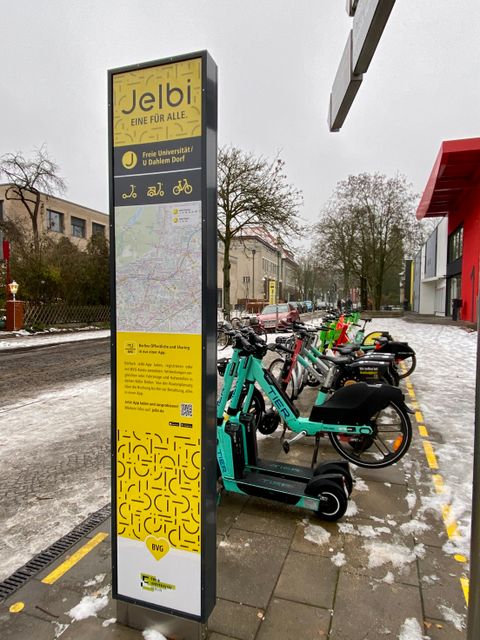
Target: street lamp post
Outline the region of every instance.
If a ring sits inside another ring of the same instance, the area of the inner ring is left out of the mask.
[[[275,330],[278,334],[278,322],[279,308],[278,310],[279,302],[279,293],[280,277],[281,259],[281,255],[283,246],[283,242],[280,236],[277,236],[277,271],[276,294],[276,321]]]
[[[255,288],[254,290],[255,284],[255,259],[256,249],[252,248],[254,249],[251,249],[252,253],[252,299],[255,300]]]
[[[8,287],[9,291],[13,298],[13,328],[14,332],[16,330],[15,315],[15,306],[16,294],[18,290],[18,284],[14,280],[8,284]]]

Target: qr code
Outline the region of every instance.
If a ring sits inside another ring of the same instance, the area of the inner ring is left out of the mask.
[[[193,415],[193,407],[192,403],[182,403],[180,404],[181,416],[184,417],[192,417]]]

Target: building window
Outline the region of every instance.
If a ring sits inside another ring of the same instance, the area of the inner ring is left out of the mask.
[[[71,219],[71,232],[72,236],[80,238],[86,238],[86,220],[72,216]]]
[[[99,235],[103,237],[105,237],[105,225],[100,224],[98,223],[92,222],[92,235]]]
[[[64,215],[63,213],[51,210],[47,210],[47,229],[50,231],[60,233],[64,233]]]
[[[266,258],[262,258],[262,263],[263,273],[266,275],[274,276],[275,277],[277,273],[277,264],[274,262]]]
[[[448,262],[450,263],[462,257],[463,253],[463,226],[459,226],[449,237],[448,242]]]

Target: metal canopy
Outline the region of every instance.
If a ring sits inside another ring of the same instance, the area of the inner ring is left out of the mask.
[[[454,208],[458,198],[463,191],[473,185],[474,182],[480,180],[480,138],[473,138],[460,140],[444,141],[442,144],[415,215],[419,220],[425,217],[445,216]]]

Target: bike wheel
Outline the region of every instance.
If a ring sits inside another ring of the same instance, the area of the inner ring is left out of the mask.
[[[413,354],[399,361],[398,374],[400,379],[408,377],[415,370],[416,366],[416,356],[417,355]]]
[[[234,317],[230,319],[230,323],[233,329],[238,330],[242,328],[244,326],[242,321],[241,319],[237,317]]]
[[[277,358],[272,361],[269,366],[268,370],[272,375],[275,379],[282,390],[291,398],[293,391],[293,384],[291,379],[286,387],[282,379],[283,370],[285,362],[282,358]]]
[[[327,521],[336,521],[344,515],[347,509],[348,503],[348,499],[343,488],[333,481],[326,480],[318,496],[320,503],[319,507],[315,514],[318,518]]]
[[[259,325],[253,325],[253,329],[256,335],[260,336],[263,339],[267,342],[267,333],[265,329]]]
[[[255,420],[255,427],[258,428],[262,421],[263,416],[265,412],[265,404],[263,396],[260,390],[256,387],[254,387],[252,398],[249,406],[247,409],[247,413],[253,415]],[[246,394],[246,388],[242,392],[240,399],[240,405],[242,405]],[[233,389],[229,395],[229,401],[233,394]]]
[[[391,401],[386,407],[378,412],[370,421],[373,431],[373,435],[355,435],[328,433],[332,445],[340,455],[357,466],[368,468],[382,468],[395,463],[402,458],[410,446],[412,435],[412,427],[408,414]]]
[[[222,350],[226,348],[230,342],[230,336],[224,331],[220,329],[221,330],[217,330],[217,347]]]

